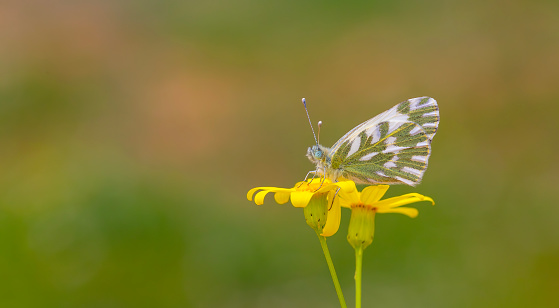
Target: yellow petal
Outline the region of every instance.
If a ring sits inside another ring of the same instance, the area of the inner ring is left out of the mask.
[[[264,202],[264,200],[265,196],[271,191],[264,190],[262,191],[257,192],[254,198],[254,202],[258,205],[262,205]]]
[[[279,204],[284,204],[289,201],[289,198],[291,193],[289,192],[276,192],[274,196],[275,201]]]
[[[294,186],[293,188],[295,189],[304,187],[308,184],[306,182],[302,181],[301,182],[297,182]]]
[[[415,218],[418,214],[418,210],[414,208],[404,207],[399,207],[395,208],[379,208],[377,209],[377,213],[398,213],[406,215],[412,218]]]
[[[339,194],[335,197],[334,202],[335,204],[340,206],[343,207],[347,208],[351,208],[351,205],[354,204],[356,204],[350,200],[343,198],[340,197],[340,194]]]
[[[389,188],[389,185],[376,185],[374,186],[369,186],[363,189],[361,193],[361,201],[365,204],[372,204],[380,200],[384,195]]]
[[[354,182],[352,181],[341,181],[333,184],[334,185],[338,187],[343,191],[347,193],[352,193],[355,191],[357,191],[357,189]]]
[[[340,191],[333,202],[337,202],[342,206],[347,208],[351,208],[351,206],[357,204],[361,204],[362,202],[361,203],[360,193],[356,190],[349,192],[345,192],[344,190],[340,190]]]
[[[267,190],[280,189],[282,188],[272,187],[257,187],[248,191],[247,195],[247,199],[250,201],[254,200],[252,199],[255,192],[259,190]]]
[[[326,237],[334,235],[338,230],[340,225],[341,215],[341,208],[338,204],[334,203],[328,212],[327,220],[322,232],[321,235]]]
[[[324,183],[321,188],[316,191],[316,193],[322,193],[337,189],[337,185],[333,184],[330,184]]]
[[[291,202],[294,207],[306,207],[313,195],[313,193],[312,192],[304,191],[296,191],[292,193],[291,194]]]
[[[319,177],[315,177],[315,178],[308,181],[306,182],[310,185],[313,184],[318,184],[318,185],[322,184],[324,185],[329,184],[332,182],[328,179],[326,179]]]
[[[250,201],[254,200],[253,199],[253,194],[257,191],[261,189],[258,187],[256,188],[250,189],[247,194],[247,199]]]
[[[423,201],[430,201],[434,206],[434,202],[431,198],[415,193],[406,194],[401,196],[386,199],[378,202],[373,205],[378,208],[384,207],[391,208],[402,206],[412,203]]]
[[[253,200],[253,196],[256,191],[261,190],[271,192],[285,192],[289,193],[294,190],[291,188],[287,188],[269,187],[258,187],[251,189],[247,194],[247,198],[250,202],[251,201]]]

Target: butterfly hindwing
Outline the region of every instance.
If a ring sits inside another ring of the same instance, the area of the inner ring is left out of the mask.
[[[419,183],[427,167],[431,141],[435,134],[438,126],[439,120],[438,106],[434,99],[427,97],[422,97],[406,100],[374,118],[359,125],[345,135],[332,147],[331,168],[341,170],[343,177],[359,183],[374,184],[402,184],[415,185]]]

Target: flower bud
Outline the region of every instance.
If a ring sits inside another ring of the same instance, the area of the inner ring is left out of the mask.
[[[356,204],[352,206],[352,211],[349,225],[348,234],[347,238],[349,243],[357,250],[360,246],[363,250],[372,243],[374,235],[374,227],[375,209],[366,205],[360,204]]]
[[[326,219],[328,214],[328,204],[327,200],[328,192],[324,193],[317,193],[313,195],[308,204],[304,209],[304,212],[306,223],[316,231],[321,232],[323,228],[326,223]]]

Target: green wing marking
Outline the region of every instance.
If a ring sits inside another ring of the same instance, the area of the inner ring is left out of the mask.
[[[368,129],[363,128],[355,138],[345,140],[332,155],[331,167],[342,171],[342,177],[359,183],[376,184],[402,184],[415,185],[419,183],[427,166],[428,159],[430,154],[430,140],[429,136],[421,125],[413,122],[386,121]]]
[[[437,130],[440,118],[438,106],[435,100],[429,97],[421,97],[407,100],[395,106],[396,110],[403,115],[408,115],[407,121],[413,122],[419,124],[424,130],[428,137],[432,140]]]

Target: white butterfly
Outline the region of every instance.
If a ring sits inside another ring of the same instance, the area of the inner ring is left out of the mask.
[[[368,184],[405,184],[413,186],[419,184],[427,167],[431,149],[431,143],[439,125],[439,112],[437,102],[431,97],[418,97],[403,102],[352,129],[341,138],[330,148],[317,144],[307,149],[307,156],[316,166],[314,173],[334,181],[342,179],[352,180],[357,183]]]

